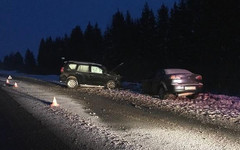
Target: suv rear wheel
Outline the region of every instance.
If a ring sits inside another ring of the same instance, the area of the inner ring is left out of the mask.
[[[78,86],[78,82],[76,78],[74,77],[69,77],[67,80],[67,86],[70,88],[76,88]]]
[[[111,89],[117,88],[116,87],[116,83],[113,81],[111,80],[107,82],[106,87],[106,88]]]

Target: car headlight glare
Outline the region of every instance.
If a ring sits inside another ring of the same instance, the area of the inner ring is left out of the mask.
[[[172,81],[173,84],[179,83],[182,83],[182,80],[178,79],[175,79],[173,80]]]
[[[184,88],[184,86],[175,86],[175,89],[178,90],[183,90]]]

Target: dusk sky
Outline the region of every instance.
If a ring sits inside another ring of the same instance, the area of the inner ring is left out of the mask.
[[[170,8],[176,0],[84,0],[86,1],[80,0],[0,0],[0,59],[3,60],[3,57],[11,53],[18,51],[24,56],[25,52],[28,48],[37,56],[39,44],[41,39],[51,36],[53,38],[58,37],[62,37],[66,34],[69,35],[74,27],[78,25],[84,30],[89,21],[93,24],[98,23],[103,32],[107,26],[111,23],[112,16],[118,9],[125,14],[128,9],[133,18],[140,17],[145,2],[149,3],[149,7],[153,9],[156,14],[157,8],[158,10],[163,3]]]

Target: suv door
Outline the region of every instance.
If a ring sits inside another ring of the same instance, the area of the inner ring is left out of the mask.
[[[66,82],[68,77],[73,75],[74,76],[76,72],[77,64],[73,63],[66,63],[65,65],[64,63],[63,71],[61,71],[60,77],[60,81],[65,82]]]
[[[78,79],[80,85],[81,84],[91,84],[91,81],[89,71],[90,66],[88,65],[83,64],[79,64],[76,71],[76,75]]]
[[[90,74],[91,83],[94,85],[104,85],[106,83],[107,79],[106,74],[104,74],[104,70],[103,68],[99,66],[91,65],[90,71],[89,75]]]

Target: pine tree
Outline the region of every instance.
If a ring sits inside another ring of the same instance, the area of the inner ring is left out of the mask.
[[[12,61],[13,65],[13,69],[15,69],[21,71],[23,70],[23,63],[24,65],[22,54],[21,56],[20,52],[16,52],[14,56],[13,57],[13,63]]]
[[[103,47],[102,46],[103,43],[102,38],[101,32],[99,28],[97,22],[94,27],[89,23],[84,33],[85,45],[86,51],[85,55],[87,56],[88,61],[91,61],[98,62],[102,60],[101,56],[103,55],[102,52]]]
[[[142,71],[141,74],[146,77],[151,76],[153,73],[156,65],[155,64],[157,58],[157,54],[159,54],[159,52],[157,49],[157,40],[156,22],[155,17],[153,12],[149,7],[147,3],[144,6],[140,20],[140,26],[139,35],[140,39],[139,43],[140,47],[138,55],[139,55],[140,60],[138,61],[141,67],[142,68],[138,68]]]
[[[91,61],[93,61],[92,58],[93,60],[92,56],[95,55],[95,50],[93,44],[94,36],[93,38],[94,34],[93,27],[90,22],[89,22],[85,31],[84,34],[86,53],[85,52],[86,60]]]
[[[25,60],[24,58],[25,66],[25,71],[28,73],[34,73],[36,70],[36,63],[33,53],[28,49],[27,48],[25,55]]]
[[[85,61],[86,59],[85,55],[83,54],[85,54],[85,50],[84,39],[82,31],[80,27],[81,26],[77,26],[72,30],[69,42],[69,52],[68,50],[66,56],[70,61],[70,59],[75,60]]]
[[[0,62],[0,69],[3,69],[3,63],[1,59]]]
[[[23,69],[23,59],[22,55],[18,52],[14,53],[11,53],[11,54],[4,57],[3,66],[4,64],[4,69],[9,70],[15,70],[22,71]]]
[[[160,53],[160,55],[158,55],[159,59],[158,59],[159,61],[158,65],[164,68],[169,66],[168,56],[169,58],[168,51],[169,33],[169,12],[167,7],[163,4],[162,4],[160,9],[158,10],[157,21],[157,49]]]
[[[5,56],[3,61],[4,69],[9,70],[9,62],[10,60],[8,55]]]
[[[124,57],[124,53],[123,53],[125,46],[125,22],[123,14],[119,11],[118,11],[113,15],[112,19],[112,23],[110,28],[107,28],[107,29],[104,36],[105,38],[105,48],[106,46],[105,53],[107,55],[103,56],[105,57],[105,63],[109,62],[109,65],[111,61],[111,65],[108,66],[111,68],[112,68],[119,64],[120,63],[125,59]]]
[[[43,39],[42,38],[39,46],[39,47],[37,59],[38,65],[40,70],[44,68],[46,66],[45,63],[45,55],[47,55],[46,48],[45,40]]]

